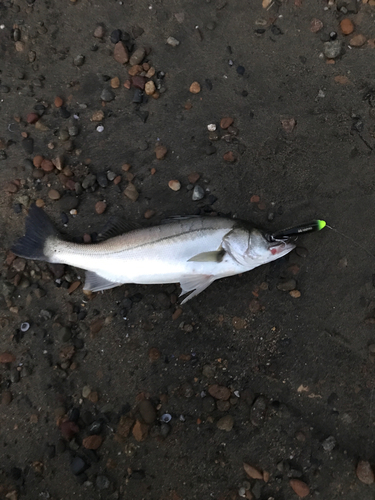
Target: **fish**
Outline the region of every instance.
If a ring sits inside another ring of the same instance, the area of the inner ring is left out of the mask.
[[[100,234],[101,241],[89,244],[74,243],[63,239],[43,209],[33,205],[29,208],[25,223],[25,234],[17,240],[11,249],[14,254],[27,259],[40,260],[56,264],[65,264],[86,270],[84,290],[94,292],[106,290],[125,284],[160,284],[179,283],[181,287],[181,296],[188,294],[183,300],[182,305],[199,294],[216,280],[246,272],[284,256],[296,248],[292,238],[278,231],[276,239],[271,233],[255,227],[249,222],[231,218],[190,216],[170,218],[162,224],[145,228],[129,222],[118,222]]]

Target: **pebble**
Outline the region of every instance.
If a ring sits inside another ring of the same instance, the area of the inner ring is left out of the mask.
[[[301,296],[301,292],[298,290],[293,290],[289,292],[289,295],[294,298],[300,298]]]
[[[104,490],[109,488],[110,486],[110,482],[108,478],[106,476],[102,475],[98,475],[96,478],[96,487],[100,490]]]
[[[122,31],[119,29],[113,30],[110,36],[110,39],[112,43],[116,44],[121,40],[122,36]]]
[[[105,88],[101,93],[100,97],[102,101],[106,102],[110,102],[115,99],[115,95],[110,89],[106,88]]]
[[[232,416],[230,415],[226,415],[219,419],[219,420],[216,425],[218,429],[229,432],[230,431],[232,430],[234,424],[234,420]]]
[[[135,439],[139,442],[145,440],[148,434],[149,430],[149,426],[146,424],[142,423],[138,420],[137,420],[132,430],[133,435]]]
[[[226,401],[218,400],[216,405],[218,410],[224,412],[228,411],[230,409],[231,405],[229,401]]]
[[[76,67],[79,67],[83,65],[85,61],[85,56],[81,54],[79,55],[78,55],[74,58],[73,62]]]
[[[34,149],[34,141],[32,138],[28,137],[26,138],[24,138],[21,143],[24,150],[27,154],[32,154]]]
[[[78,457],[73,458],[73,459],[70,465],[71,470],[74,475],[78,475],[85,471],[87,467],[87,465],[85,461],[80,457],[76,456]]]
[[[243,465],[243,467],[246,473],[250,478],[255,479],[263,479],[263,475],[262,471],[255,467],[249,464],[244,462]]]
[[[104,27],[100,25],[98,25],[95,29],[93,35],[96,38],[102,39],[104,37],[105,33]]]
[[[98,449],[101,445],[103,441],[102,437],[98,435],[90,435],[83,439],[82,443],[84,448],[92,450],[94,450]]]
[[[156,89],[154,82],[151,80],[145,84],[145,93],[148,95],[153,95]]]
[[[297,284],[296,280],[292,279],[287,280],[279,283],[278,282],[277,289],[281,291],[287,291],[289,292],[296,289]]]
[[[138,199],[139,195],[138,191],[137,190],[134,185],[130,181],[128,185],[125,189],[124,192],[124,193],[127,198],[134,202]]]
[[[192,199],[193,201],[197,201],[203,199],[205,195],[205,191],[204,190],[201,186],[195,184],[192,195]]]
[[[29,113],[27,116],[26,120],[28,124],[34,124],[40,119],[40,115],[36,113]]]
[[[18,187],[15,183],[11,182],[9,182],[5,184],[4,189],[7,193],[12,194],[13,194],[17,193],[18,189]]]
[[[129,64],[132,66],[141,64],[144,58],[146,53],[145,48],[141,47],[143,48],[139,48],[134,51],[129,60]]]
[[[231,151],[227,151],[223,156],[224,161],[226,161],[232,163],[236,161],[236,158],[233,152]]]
[[[60,425],[60,430],[63,437],[68,441],[69,441],[79,432],[79,428],[77,424],[74,422],[69,420],[64,422]]]
[[[170,180],[168,183],[169,188],[174,191],[179,191],[181,189],[181,185],[179,181],[177,180]]]
[[[144,212],[144,217],[145,219],[149,219],[153,217],[155,214],[156,213],[155,210],[149,209]]]
[[[78,135],[79,133],[79,129],[76,125],[72,125],[68,127],[68,132],[70,137],[74,137]]]
[[[227,129],[232,125],[234,121],[233,118],[227,117],[225,117],[221,119],[220,123],[220,127],[223,129]]]
[[[310,494],[310,490],[307,484],[304,482],[298,479],[290,479],[289,483],[294,492],[296,493],[298,497],[303,498],[309,495]]]
[[[93,187],[96,182],[96,175],[94,174],[88,174],[82,182],[82,188],[86,190],[87,189],[91,187]]]
[[[231,392],[227,387],[218,385],[219,384],[214,384],[210,386],[209,387],[208,391],[210,395],[216,399],[225,401],[229,399],[231,395]]]
[[[352,33],[354,30],[354,25],[352,21],[348,18],[344,18],[340,23],[340,28],[342,32],[344,35],[348,35]]]
[[[35,61],[36,57],[36,52],[32,50],[31,49],[28,53],[28,59],[30,63],[33,63]]]
[[[195,81],[190,85],[189,91],[194,94],[196,94],[200,92],[201,91],[201,87],[199,83]]]
[[[145,399],[139,403],[139,411],[141,416],[143,420],[146,424],[152,424],[156,419],[156,411],[153,405],[150,400]]]
[[[158,160],[164,159],[165,155],[166,157],[167,151],[168,151],[166,147],[162,145],[158,145],[155,147],[155,151],[156,157]]]
[[[142,76],[136,75],[132,77],[132,85],[137,89],[139,89],[143,91],[145,88],[146,82],[146,78]]]
[[[320,20],[316,18],[313,18],[310,24],[310,30],[311,32],[316,33],[320,31],[323,27],[323,22]]]
[[[13,398],[12,399],[12,394],[10,391],[6,390],[2,392],[1,397],[1,404],[4,405],[9,405],[11,402]]]
[[[108,186],[108,182],[107,173],[105,172],[99,172],[96,177],[96,179],[100,187],[106,188]]]
[[[99,215],[104,213],[107,207],[107,204],[103,201],[98,201],[95,205],[95,210],[98,215],[99,213]]]
[[[150,348],[149,353],[148,351],[149,360],[153,362],[154,361],[158,361],[156,360],[160,359],[161,354],[159,349],[155,347],[151,347],[153,348]]]
[[[356,474],[359,480],[364,483],[369,485],[370,484],[374,483],[375,477],[374,478],[374,473],[370,464],[368,461],[361,460],[360,462],[359,460],[356,470]]]
[[[325,56],[329,59],[334,59],[340,56],[342,49],[342,45],[340,40],[336,40],[332,41],[324,42],[323,47],[323,52]]]
[[[160,426],[160,432],[162,437],[165,438],[168,436],[171,430],[170,424],[169,426],[168,423],[163,422]]]
[[[363,46],[366,42],[366,38],[365,36],[361,34],[357,34],[350,39],[349,44],[350,46],[355,47],[359,47]]]
[[[121,64],[126,64],[129,60],[129,56],[128,51],[126,47],[122,41],[118,41],[115,46],[113,56],[115,60]],[[115,30],[118,31],[120,30]]]
[[[90,119],[91,121],[98,122],[102,121],[104,118],[104,112],[101,110],[97,111],[95,111],[92,115]]]
[[[239,65],[236,69],[236,71],[239,75],[243,76],[245,72],[245,68],[244,67],[240,65],[240,67]],[[273,28],[275,28],[275,25],[273,25]]]
[[[59,200],[61,196],[59,192],[55,189],[52,189],[48,191],[48,197],[52,200]]]
[[[169,38],[168,36],[166,43],[171,46],[174,47],[178,46],[180,43],[177,39],[171,36]]]
[[[120,81],[119,77],[115,76],[117,77],[112,78],[110,82],[111,87],[114,89],[116,89],[120,87]]]

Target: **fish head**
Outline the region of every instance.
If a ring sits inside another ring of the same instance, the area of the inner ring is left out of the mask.
[[[277,259],[283,257],[296,247],[290,238],[277,239],[273,238],[271,234],[265,232],[257,229],[250,229],[238,227],[234,229],[223,239],[222,248],[228,253],[240,264],[250,269]]]

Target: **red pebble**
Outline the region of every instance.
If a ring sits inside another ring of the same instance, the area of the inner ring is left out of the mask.
[[[64,438],[69,441],[79,432],[79,428],[77,424],[74,422],[68,421],[66,421],[62,423],[60,427],[61,433]]]
[[[26,119],[27,123],[31,124],[35,124],[40,118],[40,116],[36,113],[29,113]]]
[[[147,79],[144,77],[136,75],[132,77],[132,83],[133,87],[140,88],[138,89],[144,90],[146,81]]]

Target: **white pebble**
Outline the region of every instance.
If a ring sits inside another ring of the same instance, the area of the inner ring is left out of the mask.
[[[177,39],[171,36],[167,38],[167,44],[174,47],[178,46],[180,43]]]
[[[208,125],[207,126],[208,131],[216,131],[216,124],[212,123]]]
[[[104,126],[100,125],[99,124],[96,128],[97,132],[103,132],[104,130]]]

